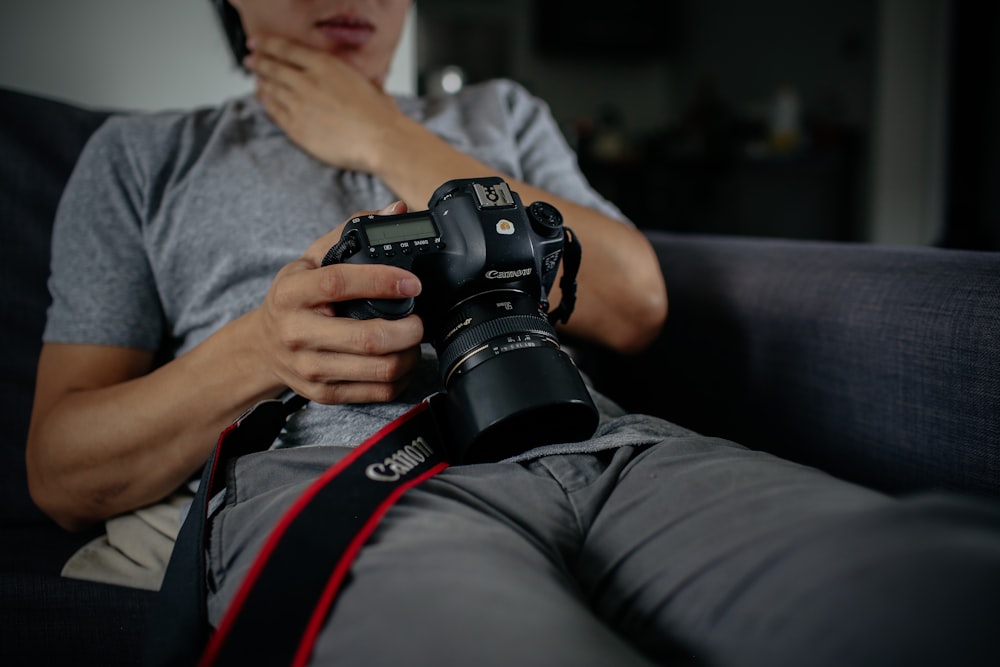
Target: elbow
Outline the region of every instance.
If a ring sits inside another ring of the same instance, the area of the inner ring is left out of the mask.
[[[660,336],[668,315],[668,293],[660,262],[648,240],[637,233],[634,238],[641,240],[641,244],[634,245],[631,251],[619,257],[615,273],[622,278],[612,294],[604,286],[604,303],[611,307],[616,324],[605,329],[605,343],[618,352],[629,355],[638,354],[647,348]]]
[[[608,342],[612,348],[624,354],[631,355],[641,353],[658,338],[665,324],[668,312],[668,300],[665,288],[653,286],[638,293],[627,311],[622,317],[623,326],[616,328]]]
[[[81,510],[85,508],[85,504],[74,502],[65,491],[63,485],[40,471],[38,465],[33,463],[33,458],[29,455],[27,459],[27,479],[29,495],[34,504],[60,527],[70,532],[81,532],[88,529],[99,521],[95,518],[84,514]]]
[[[92,526],[96,522],[84,519],[65,508],[65,504],[58,501],[55,494],[48,491],[44,484],[34,479],[29,474],[28,483],[29,493],[33,502],[42,512],[63,529],[70,532],[81,532]]]
[[[92,517],[83,516],[78,512],[64,504],[51,501],[52,496],[41,494],[31,491],[31,496],[36,505],[55,523],[63,529],[73,533],[82,532],[94,526],[99,520]]]
[[[59,495],[52,490],[35,476],[28,474],[28,488],[30,496],[35,505],[56,524],[68,532],[81,532],[91,527],[96,523],[95,519],[82,517],[79,513],[74,510],[71,504],[60,500]]]
[[[658,264],[654,264],[655,270],[628,273],[625,267],[617,274],[623,278],[619,283],[605,282],[587,296],[594,297],[590,306],[580,310],[581,317],[570,321],[568,329],[574,335],[626,355],[637,355],[650,346],[660,335],[667,319],[668,309],[668,299],[666,287]]]
[[[640,275],[633,275],[620,292],[617,298],[605,298],[605,305],[611,310],[600,315],[601,325],[597,330],[601,332],[598,337],[600,342],[618,352],[628,355],[638,354],[651,345],[660,335],[667,319],[668,311],[668,298],[665,284],[657,265],[657,270]],[[621,294],[627,294],[630,298],[620,298]]]
[[[46,513],[59,527],[68,532],[73,533],[79,533],[89,529],[96,525],[97,521],[89,519],[82,519],[68,514]]]

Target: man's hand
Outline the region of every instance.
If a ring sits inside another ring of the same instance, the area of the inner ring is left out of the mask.
[[[253,52],[243,63],[257,78],[256,95],[270,116],[296,144],[315,157],[335,167],[369,173],[375,171],[374,152],[384,141],[387,129],[402,116],[391,97],[383,92],[380,81],[370,81],[343,59],[278,37],[255,38],[248,43]]]
[[[256,312],[260,337],[260,362],[270,365],[280,382],[300,394],[320,403],[370,402],[391,400],[404,388],[420,357],[419,345],[423,335],[423,324],[417,316],[392,321],[380,319],[360,320],[336,316],[336,302],[359,298],[402,298],[416,296],[420,291],[420,281],[411,273],[393,266],[342,264],[322,266],[322,260],[329,248],[340,239],[339,228],[317,240],[299,259],[287,265],[279,272],[262,304]],[[384,215],[406,211],[398,202],[376,213]]]

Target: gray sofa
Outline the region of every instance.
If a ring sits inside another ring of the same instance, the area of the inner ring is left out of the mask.
[[[650,230],[670,290],[671,316],[661,338],[643,354],[630,358],[584,347],[581,362],[599,386],[632,410],[654,413],[704,433],[729,438],[827,469],[832,473],[895,494],[940,488],[1000,499],[1000,253],[689,235]],[[108,114],[8,90],[0,90],[0,332],[0,425],[0,664],[136,664],[152,593],[60,578],[57,573],[65,557],[93,535],[64,533],[36,509],[28,496],[24,468],[24,445],[32,399],[34,372],[48,297],[46,287],[52,216],[64,183],[84,142]]]

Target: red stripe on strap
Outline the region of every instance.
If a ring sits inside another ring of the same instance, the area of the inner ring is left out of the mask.
[[[327,483],[387,435],[428,408],[430,404],[425,401],[418,404],[371,436],[325,472],[306,489],[285,513],[271,532],[215,632],[212,636],[199,662],[199,667],[210,667],[216,660],[237,617],[264,569],[268,560],[295,519],[300,514]],[[349,566],[351,558],[343,558],[338,565],[338,571],[345,562],[344,573]],[[366,537],[374,528],[375,522],[370,521],[364,528]],[[359,550],[363,540],[355,546],[356,538],[351,544],[352,556]],[[385,512],[392,503],[384,502],[376,511]],[[399,494],[394,493],[390,496],[394,501],[402,494],[401,489]],[[412,487],[413,483],[407,482],[402,485],[404,489]],[[426,474],[415,479],[420,480],[426,479]],[[435,473],[443,468],[434,467]],[[337,590],[335,586],[329,600]]]
[[[335,568],[317,604],[304,633],[298,650],[292,663],[292,667],[303,667],[307,664],[317,637],[322,628],[329,609],[354,559],[385,513],[400,497],[406,491],[448,467],[448,463],[441,462],[413,479],[398,486],[378,507],[352,541]]]

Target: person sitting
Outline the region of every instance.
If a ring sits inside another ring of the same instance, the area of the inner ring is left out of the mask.
[[[437,187],[450,180],[499,176],[526,202],[545,201],[558,208],[584,249],[575,312],[559,333],[629,353],[654,341],[668,316],[667,291],[653,250],[634,224],[590,187],[544,101],[509,79],[483,82],[444,99],[387,94],[382,86],[411,3],[406,0],[217,0],[216,5],[257,90],[206,109],[113,117],[90,140],[66,188],[54,226],[50,307],[27,450],[30,491],[37,504],[69,531],[106,522],[108,537],[68,562],[66,574],[158,589],[193,479],[202,470],[222,431],[254,403],[295,392],[310,403],[290,416],[273,449],[238,458],[225,472],[225,501],[210,516],[205,589],[209,622],[218,628],[268,536],[305,488],[363,441],[439,388],[437,360],[420,317],[357,319],[339,315],[343,303],[358,299],[433,298],[416,275],[392,264],[323,263],[347,220],[362,214],[392,215],[424,208]],[[704,436],[652,416],[628,414],[594,390],[601,419],[594,436],[578,442],[551,441],[499,461],[449,467],[405,493],[370,534],[312,648],[310,664],[559,665],[800,665],[979,664],[997,656],[989,633],[1000,621],[1000,512],[994,504],[953,496],[890,497],[739,444]],[[558,279],[549,299],[562,299]]]

